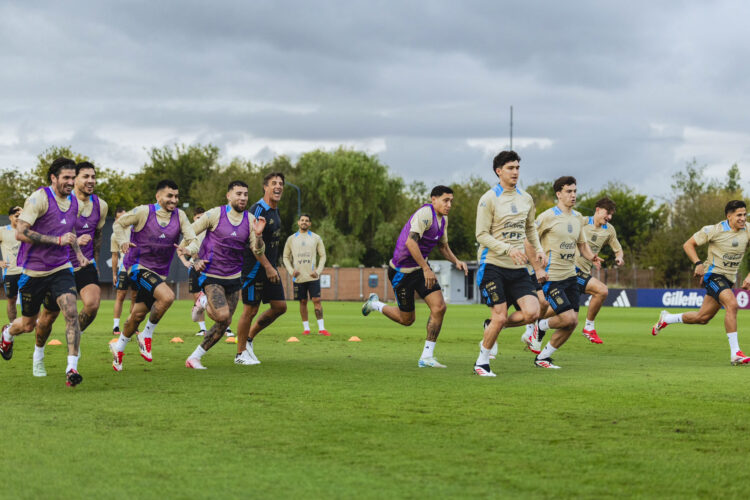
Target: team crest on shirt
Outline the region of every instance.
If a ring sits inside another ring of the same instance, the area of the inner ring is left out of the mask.
[[[737,247],[739,246],[739,242],[737,238],[734,238],[731,243],[732,247]]]
[[[275,222],[274,221],[272,218],[268,220],[268,224],[271,225]]]
[[[569,233],[573,233],[573,227],[571,223],[569,223],[568,226],[568,231]]]
[[[511,204],[510,209],[511,207],[511,212],[514,214],[518,213],[518,212],[517,208],[515,204]]]
[[[593,235],[592,236],[592,241],[597,241],[597,235],[595,234]]]

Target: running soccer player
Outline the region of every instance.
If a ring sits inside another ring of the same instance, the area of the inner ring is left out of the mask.
[[[481,197],[477,207],[476,236],[478,243],[479,266],[476,279],[485,304],[491,308],[491,318],[485,327],[479,355],[474,366],[474,373],[480,376],[495,377],[490,367],[490,357],[500,332],[504,327],[519,326],[533,322],[539,317],[540,305],[536,295],[536,288],[527,269],[528,258],[526,254],[525,241],[529,242],[534,252],[535,262],[542,264],[545,258],[541,248],[534,223],[535,207],[532,196],[518,188],[520,157],[515,151],[502,151],[493,160],[493,171],[498,178],[498,183]],[[510,319],[508,313],[508,304],[516,304],[519,311]]]
[[[415,292],[423,299],[430,309],[430,315],[426,325],[427,334],[423,351],[418,361],[418,367],[447,368],[434,357],[435,347],[446,310],[446,305],[436,276],[430,267],[427,258],[432,250],[437,246],[442,254],[460,270],[468,275],[468,269],[465,263],[457,259],[449,247],[447,233],[448,215],[451,209],[453,200],[453,192],[451,188],[440,185],[433,188],[430,195],[431,203],[424,205],[415,211],[403,227],[396,244],[393,256],[389,264],[389,277],[396,296],[397,306],[389,306],[380,301],[377,294],[371,293],[361,312],[366,316],[373,311],[377,311],[393,321],[405,326],[411,326],[415,320],[415,309],[414,296]]]
[[[131,312],[137,292],[137,285],[129,277],[124,265],[124,255],[120,247],[117,242],[115,233],[113,232],[111,237],[110,246],[112,258],[113,285],[116,291],[113,315],[113,335],[120,335],[120,320],[123,304],[130,289],[131,297],[130,308]],[[115,214],[115,221],[127,211],[124,208],[118,207]],[[131,228],[129,226],[126,230],[126,239],[129,240]]]
[[[537,230],[544,250],[548,255],[548,263],[545,270],[535,263],[536,273],[547,272],[547,280],[543,287],[546,299],[554,313],[551,318],[538,320],[540,335],[550,329],[556,329],[545,346],[536,357],[534,362],[537,367],[552,369],[560,369],[551,359],[552,354],[564,344],[577,326],[580,292],[576,275],[575,262],[576,249],[587,259],[593,263],[599,263],[599,257],[591,251],[582,228],[582,216],[574,209],[577,193],[576,179],[571,176],[562,176],[554,182],[553,187],[558,201],[557,205],[540,214],[536,221]]]
[[[656,335],[669,324],[677,323],[694,324],[707,324],[723,306],[726,312],[724,322],[730,349],[730,361],[732,365],[750,364],[750,358],[741,351],[738,341],[737,324],[737,315],[738,305],[731,287],[736,280],[741,263],[748,246],[747,211],[745,202],[741,200],[730,200],[725,207],[726,220],[714,225],[705,226],[684,243],[683,249],[694,266],[694,276],[699,278],[707,293],[699,310],[676,314],[671,314],[666,311],[661,312],[659,319],[652,329],[652,335]],[[701,260],[697,252],[697,247],[708,243],[707,257],[705,261]],[[742,289],[750,289],[750,273],[742,282]]]
[[[74,192],[80,207],[80,214],[76,221],[76,232],[81,250],[89,262],[87,266],[81,266],[75,255],[71,255],[71,262],[73,266],[77,289],[84,306],[79,313],[79,322],[81,331],[85,331],[97,315],[101,298],[96,259],[100,251],[102,235],[102,228],[105,223],[109,205],[103,200],[93,193],[96,183],[96,173],[94,165],[89,162],[82,162],[77,164]]]
[[[285,178],[282,172],[271,172],[263,178],[264,197],[250,207],[250,211],[256,219],[266,219],[266,224],[262,234],[265,247],[264,254],[257,256],[248,246],[244,253],[242,276],[242,292],[243,310],[238,323],[236,364],[251,365],[260,363],[253,350],[253,340],[262,330],[271,324],[280,316],[285,313],[287,309],[283,287],[276,266],[278,262],[281,231],[281,219],[279,214],[278,205],[283,194]],[[270,304],[270,308],[263,312],[253,324],[252,320],[257,315],[261,301]]]
[[[17,222],[22,210],[21,207],[15,206],[10,209],[8,213],[10,222],[9,224],[0,228],[0,248],[2,252],[2,261],[0,261],[0,269],[2,269],[3,284],[5,293],[7,300],[7,314],[9,322],[13,322],[17,316],[17,310],[16,305],[18,293],[18,282],[22,272],[21,268],[17,266],[17,256],[21,243],[16,237]]]
[[[293,278],[294,299],[300,302],[300,314],[303,324],[303,330],[302,335],[310,335],[310,329],[308,318],[308,297],[312,300],[318,325],[318,334],[325,336],[331,336],[325,328],[321,298],[320,276],[324,268],[326,259],[325,247],[320,236],[310,231],[311,221],[309,214],[302,214],[298,221],[299,231],[288,237],[283,252],[283,262],[289,274]],[[316,254],[318,259],[316,267]]]
[[[205,369],[201,362],[203,355],[222,338],[230,323],[239,300],[244,249],[248,246],[255,255],[262,255],[265,250],[263,245],[262,234],[265,224],[265,219],[257,219],[246,211],[248,196],[248,187],[246,183],[236,180],[229,183],[227,193],[228,204],[210,210],[192,224],[196,235],[205,234],[198,256],[193,262],[194,271],[199,273],[197,281],[202,288],[207,302],[206,310],[209,317],[216,322],[205,335],[203,341],[186,360],[186,367],[194,369]]]
[[[615,229],[610,222],[616,210],[616,203],[607,197],[598,200],[595,204],[594,215],[583,218],[583,231],[587,242],[593,253],[597,254],[607,243],[615,253],[615,263],[618,267],[624,264],[624,254],[621,246],[617,238]],[[596,278],[591,276],[592,262],[577,253],[575,261],[578,285],[581,293],[587,293],[591,295],[587,313],[587,318],[582,333],[591,343],[599,344],[603,343],[595,328],[595,319],[603,304],[608,294],[608,289],[606,285]]]
[[[117,342],[108,346],[113,355],[113,369],[118,372],[123,370],[123,356],[125,348],[147,314],[151,314],[143,331],[137,334],[136,338],[141,356],[148,362],[152,361],[152,337],[157,324],[175,300],[174,293],[165,281],[175,253],[193,255],[198,251],[195,234],[185,213],[177,207],[179,196],[178,186],[173,180],[161,180],[156,187],[156,203],[137,207],[114,221],[113,228],[118,242],[124,254],[124,265],[132,280],[137,283],[138,289],[134,305]],[[130,239],[125,238],[127,226],[132,226]],[[185,246],[177,246],[181,235],[184,239]]]
[[[13,351],[13,336],[30,332],[36,327],[41,329],[50,328],[62,309],[66,325],[68,352],[66,371],[66,386],[76,386],[83,380],[77,369],[81,333],[76,305],[76,287],[68,247],[72,248],[81,266],[88,266],[88,260],[81,251],[75,233],[75,222],[79,214],[80,206],[76,197],[71,195],[76,178],[76,162],[60,156],[52,162],[46,175],[51,186],[39,188],[27,199],[16,226],[16,236],[22,242],[16,262],[23,270],[19,282],[22,315],[3,328],[0,354],[6,360],[12,359]],[[47,376],[43,361],[43,347],[37,344],[33,359],[33,375],[38,376]],[[44,304],[44,310],[40,316],[41,304]]]

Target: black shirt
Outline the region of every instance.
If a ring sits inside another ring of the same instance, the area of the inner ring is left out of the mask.
[[[262,199],[251,206],[249,212],[253,214],[256,219],[261,217],[265,218],[266,224],[262,236],[265,246],[265,255],[271,264],[276,268],[278,261],[279,249],[281,237],[281,220],[279,212],[277,208],[272,208]],[[247,246],[244,253],[244,258],[243,269],[246,273],[255,266],[257,259]]]

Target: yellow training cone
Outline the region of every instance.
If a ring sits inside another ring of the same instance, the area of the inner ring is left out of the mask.
[[[114,338],[109,341],[109,344],[113,344],[118,342],[119,339],[118,338]]]
[[[356,336],[353,336],[348,339],[349,342],[360,342],[361,340],[360,338]]]
[[[300,340],[296,337],[292,336],[286,341],[289,342],[300,342]]]
[[[179,337],[172,337],[174,338],[170,339],[170,343],[184,343],[184,341]]]
[[[52,345],[52,346],[56,345],[60,345],[62,344],[61,341],[54,339],[52,340],[50,340],[47,345]]]
[[[237,343],[237,341],[236,337],[232,336],[233,337],[227,337],[225,341],[227,343]]]

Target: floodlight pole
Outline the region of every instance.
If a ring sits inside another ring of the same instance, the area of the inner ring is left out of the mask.
[[[285,184],[290,186],[296,189],[297,190],[298,200],[298,220],[301,216],[301,192],[300,188],[296,185],[290,182],[286,181]]]

